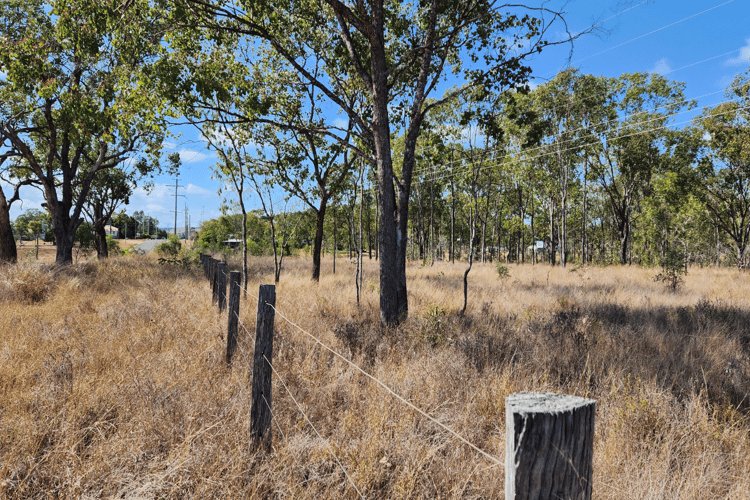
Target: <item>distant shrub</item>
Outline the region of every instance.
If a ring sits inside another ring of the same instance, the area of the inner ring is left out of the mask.
[[[123,255],[124,251],[122,250],[118,241],[114,239],[109,234],[106,238],[107,247],[109,255]]]
[[[504,281],[510,278],[510,269],[506,266],[500,263],[499,262],[496,266],[496,270],[500,279]]]
[[[179,253],[182,246],[178,236],[174,235],[169,235],[168,240],[156,246],[155,250],[158,255],[166,257],[176,257]]]
[[[662,271],[654,277],[654,281],[663,283],[674,292],[684,283],[683,276],[687,275],[687,267],[684,253],[681,250],[671,249],[666,251],[664,257],[661,261],[661,265]]]

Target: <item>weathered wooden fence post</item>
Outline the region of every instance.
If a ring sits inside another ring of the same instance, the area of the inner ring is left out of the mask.
[[[262,445],[269,452],[271,445],[271,409],[272,401],[271,392],[272,370],[271,366],[273,349],[273,333],[275,313],[275,285],[260,285],[259,290],[253,372],[252,377],[251,420],[250,426],[251,450],[255,450]]]
[[[592,491],[592,473],[595,401],[588,399],[567,395],[520,392],[506,398],[506,445],[505,500],[590,500]]]
[[[222,312],[226,309],[227,295],[227,266],[226,262],[220,262],[218,268],[218,307],[220,312]]]
[[[231,364],[232,358],[237,346],[238,324],[239,316],[240,294],[241,272],[237,271],[231,271],[229,279],[229,292],[227,342],[226,360],[227,364]]]
[[[216,304],[218,301],[218,277],[219,261],[213,258],[211,269],[211,276],[212,298],[212,304]]]

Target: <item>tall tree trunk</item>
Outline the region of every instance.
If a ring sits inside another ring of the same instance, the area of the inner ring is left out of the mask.
[[[10,204],[7,200],[1,186],[0,188],[0,263],[13,263],[17,262],[17,250],[9,215],[10,208]]]
[[[367,211],[366,209],[367,216],[366,220],[367,228],[368,255],[369,260],[372,260],[373,255],[372,250],[373,245],[372,243],[371,220],[371,199],[368,193],[367,200]]]
[[[375,241],[375,260],[377,261],[379,260],[380,238],[380,215],[381,211],[380,206],[380,198],[378,193],[375,194],[376,207],[376,211],[375,224],[376,224],[375,231],[376,236]]]
[[[588,156],[586,156],[584,165],[583,188],[583,199],[582,222],[582,264],[588,264],[589,257],[587,237],[587,186],[588,164]]]
[[[460,316],[464,315],[467,307],[468,285],[468,276],[473,264],[474,241],[476,230],[476,210],[477,208],[476,195],[474,195],[474,211],[473,215],[470,207],[470,227],[469,250],[469,256],[468,254],[469,261],[468,268],[465,270],[463,278],[463,294],[464,300],[462,309],[460,312]]]
[[[93,228],[95,235],[95,245],[97,252],[97,258],[100,260],[108,258],[108,250],[106,238],[105,224],[107,221],[104,215],[104,203],[96,202],[93,207],[93,220],[94,218]]]
[[[322,243],[323,239],[325,215],[328,201],[328,197],[321,197],[319,206],[316,212],[316,230],[313,247],[313,266],[311,279],[316,282],[318,282],[320,277]]]
[[[450,176],[451,200],[451,211],[450,234],[450,245],[449,250],[451,264],[455,263],[455,200],[455,196],[454,181],[453,176]],[[450,156],[453,158],[453,155]]]
[[[435,245],[434,238],[435,240],[434,223],[434,175],[431,170],[430,187],[430,250],[431,266],[434,265],[435,259]]]
[[[556,266],[556,244],[555,239],[554,216],[554,204],[550,201],[549,215],[550,233],[550,249],[549,261],[551,266]]]

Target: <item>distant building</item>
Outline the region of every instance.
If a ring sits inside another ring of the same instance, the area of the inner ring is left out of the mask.
[[[242,241],[241,239],[228,239],[223,242],[225,246],[229,248],[236,249],[241,247]]]
[[[119,230],[116,226],[106,225],[104,228],[105,232],[107,236],[111,236],[114,239],[119,239]]]

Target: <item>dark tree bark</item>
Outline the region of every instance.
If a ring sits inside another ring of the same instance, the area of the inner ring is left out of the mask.
[[[17,262],[17,252],[15,239],[13,233],[9,215],[10,205],[3,192],[2,188],[0,188],[0,263],[4,262],[13,263]]]

